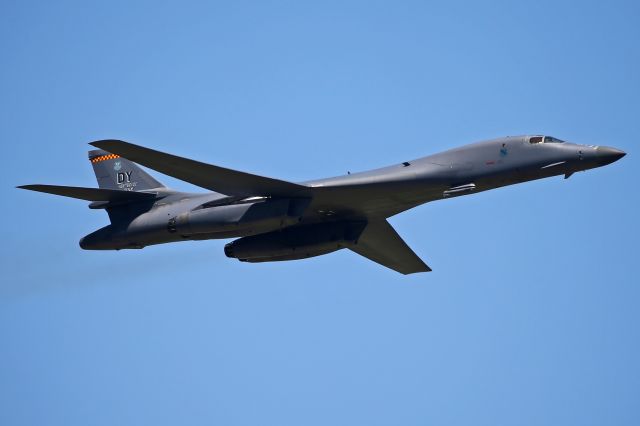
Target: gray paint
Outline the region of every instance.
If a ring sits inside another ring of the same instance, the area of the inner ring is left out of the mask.
[[[21,188],[93,201],[90,208],[107,210],[112,223],[84,237],[79,244],[84,249],[100,250],[140,248],[150,245],[187,240],[240,238],[224,246],[227,256],[250,262],[293,260],[320,255],[347,248],[385,266],[405,274],[431,270],[405,243],[385,219],[406,210],[431,201],[479,192],[536,179],[562,175],[567,178],[576,172],[610,164],[626,154],[614,148],[574,144],[539,135],[500,138],[464,146],[433,155],[374,170],[299,183],[293,183],[242,172],[187,159],[116,140],[97,141],[91,144],[101,149],[89,152],[100,188],[82,188],[47,185],[28,185]],[[184,193],[168,189],[140,168],[136,163],[213,191],[205,194]]]

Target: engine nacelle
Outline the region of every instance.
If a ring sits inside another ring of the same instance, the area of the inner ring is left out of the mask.
[[[226,256],[248,262],[264,262],[302,259],[326,254],[347,247],[356,243],[367,222],[357,221],[344,222],[337,222],[298,226],[274,232],[241,238],[225,245],[224,251]]]
[[[255,202],[224,205],[198,209],[181,214],[169,220],[167,227],[168,231],[178,233],[183,236],[192,236],[200,234],[212,234],[236,231],[241,232],[268,232],[298,223],[304,207],[308,204],[308,200],[286,199],[266,200]]]

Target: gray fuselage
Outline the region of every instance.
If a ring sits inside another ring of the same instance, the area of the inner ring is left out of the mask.
[[[496,139],[463,146],[433,155],[374,170],[300,183],[309,190],[295,197],[232,197],[214,192],[202,194],[177,192],[168,190],[158,191],[156,199],[128,204],[120,212],[110,213],[122,218],[82,239],[79,244],[86,249],[112,249],[139,248],[149,245],[178,241],[242,237],[325,222],[350,221],[366,221],[389,217],[416,206],[435,200],[474,193],[531,180],[560,175],[568,177],[575,172],[606,165],[622,157],[624,153],[614,148],[574,144],[543,136],[516,136]]]

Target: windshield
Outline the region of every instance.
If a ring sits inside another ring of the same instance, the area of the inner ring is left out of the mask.
[[[549,136],[545,136],[544,139],[544,143],[562,143],[565,141]]]
[[[550,136],[533,136],[529,138],[529,142],[532,144],[545,143],[561,143],[565,142],[561,140]]]

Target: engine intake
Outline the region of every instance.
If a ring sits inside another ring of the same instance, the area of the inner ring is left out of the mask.
[[[278,261],[302,259],[326,254],[355,244],[367,223],[363,221],[345,221],[292,227],[279,231],[241,238],[225,245],[224,251],[226,256],[248,262],[259,262]]]

